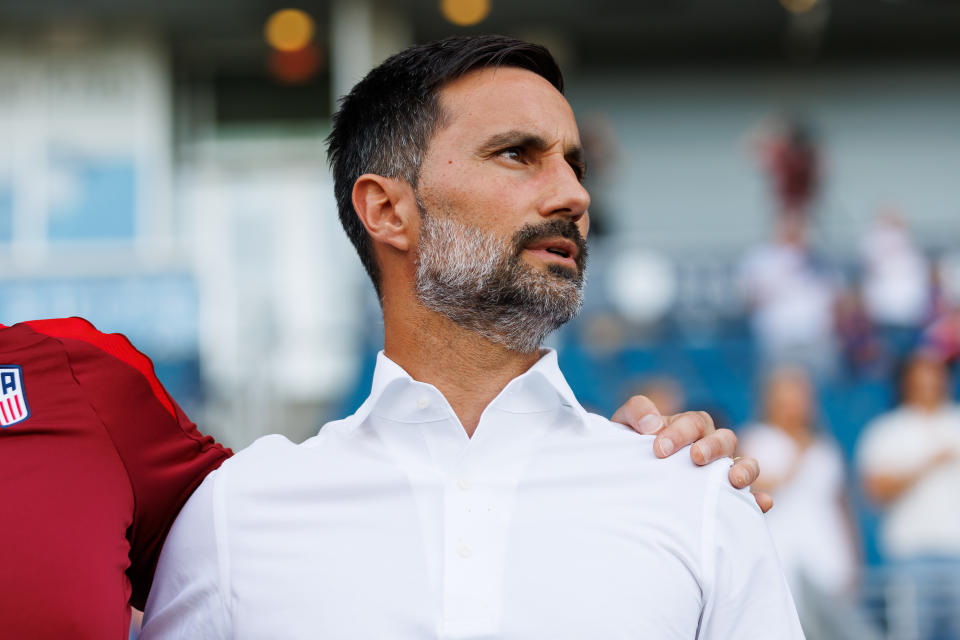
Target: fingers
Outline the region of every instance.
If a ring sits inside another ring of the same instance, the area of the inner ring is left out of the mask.
[[[687,412],[665,417],[666,426],[658,434],[654,444],[655,454],[662,458],[670,455],[681,447],[694,443],[714,433],[715,429],[713,421],[708,413],[701,411],[697,412]],[[710,443],[710,447],[720,447],[722,443]]]
[[[611,420],[630,427],[642,434],[651,434],[659,430],[665,422],[659,411],[651,400],[644,396],[637,395],[630,398],[626,403],[616,410]]]
[[[738,443],[737,436],[730,429],[720,429],[706,435],[692,446],[690,452],[691,458],[697,465],[704,465],[724,457],[733,457]]]
[[[761,492],[752,493],[758,505],[763,513],[767,513],[773,506],[773,500],[771,496],[765,493]]]
[[[759,477],[759,465],[756,459],[749,457],[742,457],[734,459],[734,463],[731,467],[728,475],[730,483],[736,488],[741,489],[749,486]]]

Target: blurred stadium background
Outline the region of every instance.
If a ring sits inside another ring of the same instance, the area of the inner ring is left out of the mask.
[[[857,438],[868,421],[894,406],[894,362],[918,343],[955,358],[960,334],[960,3],[953,0],[575,0],[306,1],[290,6],[268,1],[0,0],[0,322],[81,314],[106,331],[125,333],[153,359],[166,386],[204,430],[236,448],[272,431],[303,440],[326,420],[349,412],[363,400],[382,333],[376,300],[337,221],[323,144],[336,99],[379,60],[407,45],[457,34],[499,32],[546,44],[560,60],[591,162],[587,181],[594,200],[590,280],[584,314],[552,339],[571,382],[584,404],[606,415],[637,389],[668,388],[679,407],[709,409],[719,424],[737,428],[758,418],[760,380],[770,364],[790,359],[759,331],[762,288],[808,287],[786,306],[787,323],[817,323],[816,296],[830,315],[829,332],[801,338],[798,358],[814,372],[819,428],[837,444],[847,464],[845,490],[853,509],[865,568],[856,601],[881,638],[920,638],[910,623],[892,624],[884,562],[876,543],[877,513],[863,497],[852,463]],[[799,224],[804,263],[782,283],[765,257]],[[884,290],[893,303],[913,295],[913,309],[882,316]],[[850,625],[829,623],[812,637],[848,637]],[[874,277],[881,289],[876,305],[864,293]],[[922,270],[922,293],[909,277]]]

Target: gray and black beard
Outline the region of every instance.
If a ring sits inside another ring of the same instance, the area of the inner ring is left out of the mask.
[[[421,233],[416,268],[416,294],[420,302],[429,309],[441,313],[458,325],[515,351],[529,353],[538,349],[547,335],[576,315],[582,306],[586,253],[585,241],[573,221],[559,219],[523,227],[509,240],[456,221],[449,216],[429,214],[420,206]],[[523,249],[540,239],[558,236],[568,238],[578,245],[577,270],[552,263],[544,273],[521,259]]]

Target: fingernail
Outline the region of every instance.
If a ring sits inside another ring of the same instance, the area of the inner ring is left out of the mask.
[[[639,421],[637,425],[640,432],[644,434],[650,434],[655,432],[663,426],[663,420],[662,416],[654,414],[648,414]]]
[[[704,449],[703,445],[699,443],[695,443],[692,447],[692,453],[697,453],[703,461],[707,459],[706,452]]]
[[[665,456],[669,456],[675,450],[675,446],[673,442],[668,438],[664,437],[659,440],[659,448],[661,455]]]
[[[736,471],[734,474],[734,480],[737,485],[743,487],[746,483],[747,478],[745,473],[741,471]]]

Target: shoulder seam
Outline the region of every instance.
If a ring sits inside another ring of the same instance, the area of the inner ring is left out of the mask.
[[[67,354],[71,351],[64,340],[76,340],[133,369],[145,380],[155,398],[174,420],[181,434],[199,445],[202,452],[219,445],[212,437],[209,442],[204,442],[208,436],[184,428],[176,408],[176,404],[156,375],[152,360],[142,352],[124,335],[119,333],[105,334],[101,332],[89,321],[80,317],[72,318],[30,321],[22,323],[40,334],[58,342]],[[94,334],[120,343],[118,351],[110,347],[116,346],[89,339]],[[62,332],[50,332],[43,329],[47,325],[66,328],[70,324],[75,325]],[[123,350],[129,357],[123,357],[119,350]],[[79,335],[78,327],[87,335]]]
[[[145,378],[157,399],[173,417],[177,418],[173,402],[157,378],[152,360],[136,348],[125,335],[118,333],[105,334],[99,331],[92,323],[81,317],[73,317],[64,319],[38,320],[23,323],[39,333],[59,341],[65,349],[62,339],[74,339],[89,345],[131,367]],[[100,335],[103,339],[95,339]]]
[[[138,507],[137,502],[137,494],[131,473],[126,461],[121,454],[116,442],[113,437],[111,432],[95,407],[87,397],[83,387],[76,375],[71,358],[70,352],[58,337],[48,335],[49,339],[56,341],[61,347],[69,369],[71,377],[80,391],[84,401],[96,417],[102,428],[123,468],[127,478],[132,501],[131,526],[133,526]]]

